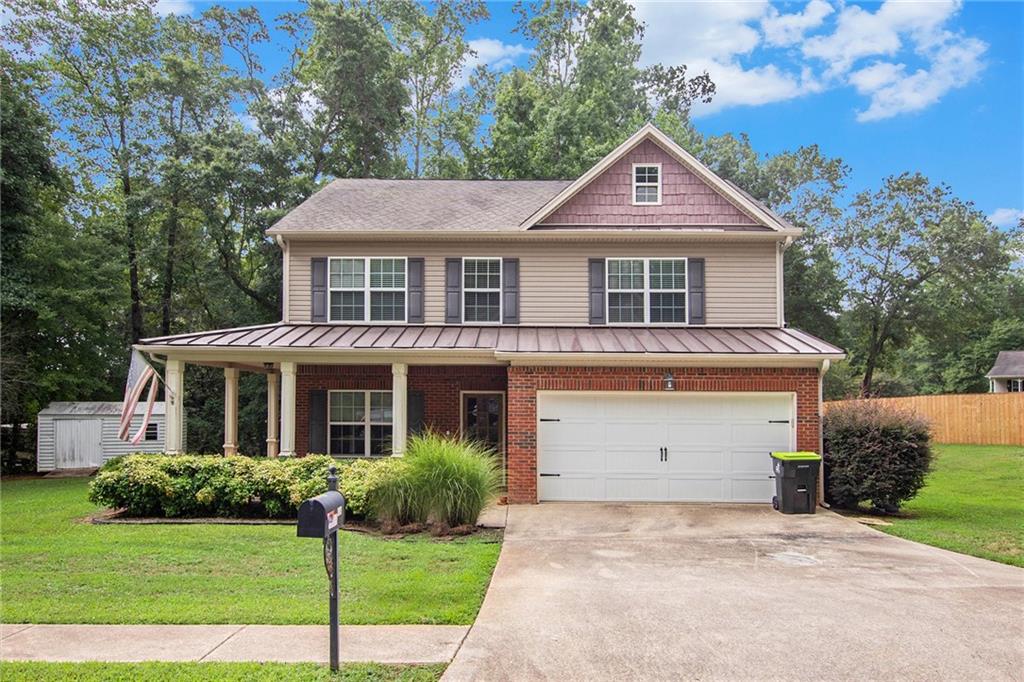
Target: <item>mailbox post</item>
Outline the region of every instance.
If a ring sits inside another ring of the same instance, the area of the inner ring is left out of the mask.
[[[321,538],[323,542],[324,563],[328,578],[329,587],[330,651],[330,670],[335,671],[339,670],[338,611],[338,551],[337,542],[338,530],[344,524],[345,498],[337,489],[336,467],[331,466],[327,477],[328,491],[303,502],[298,510],[297,537]]]

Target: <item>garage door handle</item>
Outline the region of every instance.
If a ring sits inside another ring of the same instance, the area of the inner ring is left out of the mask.
[[[789,424],[791,420],[785,419],[787,420],[768,420],[769,425],[770,424]]]
[[[560,477],[560,474],[556,473],[540,473],[539,476],[544,477]]]
[[[539,421],[542,422],[560,422],[560,418],[540,418]]]

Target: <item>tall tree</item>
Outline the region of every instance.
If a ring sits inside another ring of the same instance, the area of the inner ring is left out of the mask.
[[[120,211],[124,251],[128,269],[130,300],[130,338],[135,343],[144,336],[142,288],[140,282],[139,250],[145,216],[138,189],[145,183],[151,162],[148,143],[154,134],[154,114],[141,83],[141,72],[158,58],[157,19],[148,4],[139,0],[100,0],[92,4],[72,0],[13,0],[11,5],[16,17],[9,34],[27,50],[46,45],[40,59],[51,78],[52,89],[45,101],[52,107],[54,118],[65,121],[65,150],[76,165],[74,176],[81,188],[87,190],[97,182],[116,181],[119,193],[116,211]]]
[[[843,274],[849,285],[848,308],[849,337],[853,343],[854,361],[861,370],[861,395],[872,395],[874,374],[891,348],[903,346],[927,319],[941,312],[944,302],[925,296],[928,286],[945,286],[961,291],[977,291],[979,283],[1007,271],[1011,262],[1010,245],[1021,236],[1019,230],[1001,231],[993,227],[975,207],[953,196],[948,186],[931,184],[924,175],[907,173],[887,178],[879,190],[860,192],[853,201],[850,214],[837,231],[835,242],[840,250]]]
[[[500,177],[542,178],[579,176],[639,126],[662,111],[684,118],[693,100],[710,101],[715,87],[706,73],[690,79],[684,65],[672,67],[657,66],[639,67],[644,26],[636,17],[633,6],[623,0],[595,0],[586,4],[573,0],[541,0],[532,4],[516,3],[519,20],[516,28],[536,45],[528,72],[515,69],[501,78],[498,88],[490,151],[492,173]]]

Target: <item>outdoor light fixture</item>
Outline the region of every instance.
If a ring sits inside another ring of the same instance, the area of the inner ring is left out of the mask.
[[[674,377],[671,372],[666,372],[663,377],[664,390],[669,391],[675,391]]]

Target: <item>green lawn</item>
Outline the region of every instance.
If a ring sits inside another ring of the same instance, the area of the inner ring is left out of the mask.
[[[96,525],[80,520],[97,509],[87,501],[86,479],[11,479],[0,484],[0,573],[2,577],[0,620],[7,623],[201,623],[312,624],[327,623],[326,581],[320,541],[296,538],[294,526],[166,525]],[[500,550],[500,536],[494,532],[448,541],[421,536],[395,540],[345,531],[340,541],[341,621],[347,624],[472,624],[481,603]]]
[[[1024,567],[1024,447],[1006,446],[938,445],[936,449],[937,457],[925,485],[916,498],[904,505],[900,517],[887,518],[893,525],[879,528],[893,535],[963,553]]]
[[[344,664],[338,675],[332,675],[327,666],[312,664],[243,663],[75,663],[3,662],[0,666],[0,677],[6,682],[62,682],[69,679],[78,682],[142,682],[167,680],[197,682],[306,682],[318,680],[336,682],[433,682],[439,679],[444,669],[445,665],[415,666],[394,666],[371,664]]]

